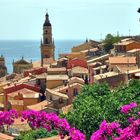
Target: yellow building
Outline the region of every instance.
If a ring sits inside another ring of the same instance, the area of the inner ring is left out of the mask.
[[[33,105],[39,103],[39,93],[25,88],[24,88],[22,89],[21,89],[17,91],[12,92],[9,94],[8,95],[9,108],[11,109],[18,110],[16,111],[20,112],[27,109],[27,106]]]
[[[28,70],[32,68],[33,68],[33,66],[32,62],[29,62],[23,59],[23,56],[22,59],[15,62],[13,62],[13,73],[15,73],[20,74],[24,72],[24,70]]]
[[[37,81],[41,81],[42,80],[46,81],[46,87],[50,89],[52,89],[62,85],[64,85],[64,81],[67,81],[68,80],[68,76],[66,74],[54,75],[47,75],[46,73],[42,73],[44,74],[38,75],[36,77]]]

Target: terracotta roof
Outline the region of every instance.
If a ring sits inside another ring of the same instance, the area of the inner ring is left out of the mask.
[[[87,62],[84,60],[82,60],[78,58],[74,58],[74,59],[68,61],[67,65],[67,69],[70,69],[74,67],[79,66],[87,68]]]
[[[93,49],[89,49],[81,51],[79,52],[85,52],[83,53],[90,52],[95,52],[99,50],[98,48],[91,48]]]
[[[12,104],[10,105],[16,105],[23,106],[24,105],[23,100],[10,100],[8,101]]]
[[[45,100],[41,102],[40,103],[28,106],[26,107],[29,109],[39,111],[43,110],[47,105],[51,104],[52,103],[46,100]]]
[[[132,38],[127,38],[123,39],[119,42],[118,43],[114,43],[114,45],[118,45],[121,46],[119,45],[123,46],[130,45],[128,44],[134,43],[134,42],[139,44],[140,42],[139,42]]]
[[[16,64],[31,64],[31,63],[23,59],[19,60],[13,63]]]
[[[72,50],[75,50],[75,48],[79,50],[79,49],[82,50],[80,49],[85,50],[85,48],[91,48],[100,44],[101,43],[93,40],[89,40],[88,42],[85,42],[72,48]]]
[[[48,68],[47,71],[52,72],[54,71],[55,72],[61,71],[59,72],[64,71],[66,71],[66,68],[64,67],[60,67],[62,68]]]
[[[1,133],[0,134],[0,140],[14,140],[14,137]]]
[[[102,68],[103,69],[104,69],[108,66],[105,65],[104,65],[97,67],[93,68],[93,70],[98,70]]]
[[[69,88],[70,87],[75,87],[75,88],[79,86],[82,87],[83,87],[83,85],[79,83],[71,83],[70,85],[64,86],[64,85],[53,89],[54,91],[59,92],[60,92]]]
[[[18,95],[20,93],[23,97],[24,98],[38,98],[39,97],[39,93],[29,89],[25,88],[18,90],[14,92],[12,92],[9,94],[7,95],[10,97],[14,97]]]
[[[131,70],[130,69],[129,74],[134,74],[140,72],[140,69],[136,69],[135,70]]]
[[[64,99],[66,99],[70,98],[66,95],[56,91],[48,89],[46,89],[46,92],[52,94],[52,95],[60,97]]]
[[[136,41],[128,41],[126,42],[121,42],[113,44],[115,45],[120,45],[118,46],[122,45],[120,46],[125,46],[135,42]]]
[[[109,77],[115,76],[119,74],[115,72],[107,72],[107,73],[96,75],[94,77],[95,80],[98,80],[103,79]]]
[[[47,73],[43,73],[39,75],[36,75],[36,78],[39,79],[45,79],[47,77]]]
[[[84,84],[86,82],[81,78],[77,77],[73,77],[68,80],[70,85],[72,83],[77,83]]]
[[[68,80],[68,75],[47,75],[47,80]]]
[[[136,77],[140,77],[140,73],[136,73],[135,75]]]
[[[109,63],[112,64],[136,64],[136,57],[126,57],[118,56],[116,57],[109,57]]]
[[[69,59],[65,57],[61,57],[63,58],[59,58],[58,61],[67,61]]]
[[[34,61],[33,64],[33,68],[40,67],[41,65],[41,61]]]
[[[73,74],[88,74],[88,69],[83,67],[77,66],[75,68],[74,66],[71,70]]]
[[[139,52],[140,50],[140,49],[133,49],[126,52],[128,53],[132,53]]]
[[[108,54],[104,54],[106,55],[103,55],[99,57],[94,58],[87,61],[87,63],[91,63],[99,61],[98,62],[101,60],[107,59],[112,55]]]
[[[116,65],[116,66],[120,72],[124,73],[128,73],[130,71],[138,69],[138,66],[134,66],[122,65]]]
[[[72,83],[72,84],[65,86],[64,85],[53,89],[55,91],[64,93],[63,92],[63,91],[68,89],[72,87],[73,89],[79,87],[83,87],[83,85],[78,83]]]

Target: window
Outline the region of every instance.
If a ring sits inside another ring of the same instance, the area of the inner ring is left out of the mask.
[[[59,103],[62,104],[63,103],[63,99],[61,98],[59,98]]]
[[[46,37],[46,44],[48,44],[48,39]]]
[[[79,89],[75,88],[73,90],[73,96],[77,96],[78,94],[78,90]]]
[[[52,101],[52,96],[50,96],[50,101]]]

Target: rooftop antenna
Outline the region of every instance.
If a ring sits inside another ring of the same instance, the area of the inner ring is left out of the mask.
[[[129,28],[129,36],[130,38],[130,34],[131,30]]]
[[[100,33],[100,39],[102,42],[102,33]]]
[[[41,46],[42,44],[42,37],[41,39]]]
[[[117,35],[119,38],[119,31],[117,31]]]

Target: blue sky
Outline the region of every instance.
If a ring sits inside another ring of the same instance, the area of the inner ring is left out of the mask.
[[[137,10],[140,6],[140,0],[0,0],[0,40],[6,39],[10,40],[33,39],[40,40],[42,33],[42,27],[44,20],[44,16],[47,8],[48,9],[50,17],[51,22],[53,27],[53,37],[56,39],[83,39],[87,38],[92,39],[99,39],[103,38],[108,33],[116,34],[118,32],[122,35],[129,35],[129,29],[131,35],[140,34],[140,21],[139,23],[140,14],[137,13]]]

